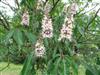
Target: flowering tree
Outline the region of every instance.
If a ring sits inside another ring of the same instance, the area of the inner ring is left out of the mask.
[[[99,25],[100,17],[97,15],[100,9],[100,8],[96,11],[88,11],[86,12],[85,8],[86,8],[90,5],[89,0],[87,1],[89,2],[84,2],[80,0],[74,0],[70,1],[70,0],[66,3],[64,3],[60,0],[45,0],[47,1],[41,0],[22,0],[20,3],[16,0],[15,1],[15,2],[17,6],[16,8],[11,8],[15,13],[12,19],[6,19],[6,17],[0,12],[1,15],[0,22],[3,27],[2,31],[0,35],[2,35],[1,40],[2,48],[4,48],[8,50],[7,55],[9,61],[9,57],[12,57],[12,54],[17,54],[17,51],[20,57],[18,61],[24,62],[22,61],[26,58],[23,68],[21,72],[21,75],[78,75],[78,70],[80,65],[81,65],[85,66],[86,70],[86,75],[90,75],[88,74],[94,75],[98,75],[100,74],[99,69],[100,71],[100,67],[97,65],[100,65],[100,54],[99,50],[100,46],[99,33]],[[99,7],[99,3],[95,3],[95,8],[98,4]],[[14,59],[18,58],[16,56],[12,58]],[[97,64],[96,66],[93,64]]]

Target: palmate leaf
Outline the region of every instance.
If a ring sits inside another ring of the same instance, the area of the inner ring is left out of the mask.
[[[66,56],[66,57],[62,59],[62,64],[61,64],[63,68],[62,71],[62,75],[70,75],[72,73],[74,75],[78,75],[78,68],[76,63],[72,61],[74,60],[70,57],[68,56]]]
[[[27,58],[24,64],[23,68],[21,72],[21,75],[35,75],[35,71],[33,67],[34,67],[35,59],[33,56],[32,52]]]
[[[23,35],[21,31],[19,29],[15,29],[14,34],[14,36],[13,37],[16,42],[19,48],[20,47],[23,45]]]
[[[89,70],[87,68],[85,74],[88,75],[95,75]]]
[[[71,61],[70,57],[66,56],[64,60],[63,61],[64,65],[65,63],[65,68],[64,68],[66,72],[63,73],[67,73],[64,75],[70,75],[70,68],[72,60]]]
[[[72,66],[74,74],[74,75],[78,75],[78,65],[74,62],[72,62]]]
[[[94,66],[88,64],[84,62],[82,62],[86,69],[86,75],[99,75],[99,73],[96,67],[95,68],[95,64]]]
[[[78,25],[78,30],[81,35],[84,36],[84,29],[83,29],[79,26]]]
[[[58,75],[59,71],[59,65],[61,61],[61,58],[58,58],[55,63],[54,72],[53,74]]]
[[[99,72],[94,66],[88,65],[86,69],[86,73],[85,71],[86,75],[99,75]]]
[[[30,43],[34,44],[37,40],[36,36],[30,32],[24,31],[25,36],[26,36]]]
[[[66,68],[67,70],[66,64],[66,60],[63,59],[63,61],[64,71],[63,69],[64,73],[62,74],[67,75],[67,73]]]
[[[47,62],[47,70],[48,74],[52,74],[50,75],[54,74],[54,68],[55,66],[54,61],[59,59],[59,54],[56,54],[52,59]],[[52,65],[52,66],[51,67],[51,65]]]

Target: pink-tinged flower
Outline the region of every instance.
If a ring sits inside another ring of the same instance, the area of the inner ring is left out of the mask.
[[[76,3],[72,3],[71,7],[70,8],[70,12],[72,15],[76,14],[77,6],[77,4]]]
[[[27,10],[23,15],[22,18],[22,20],[21,24],[27,26],[29,26],[29,15]]]
[[[61,30],[59,40],[58,38],[59,41],[63,39],[68,39],[70,42],[72,38],[72,27],[73,29],[72,24],[72,22],[69,17],[65,23],[64,21],[64,23]]]
[[[44,15],[44,17],[42,21],[42,34],[43,38],[51,38],[53,36],[53,32],[52,21],[47,15]]]
[[[35,46],[35,56],[38,57],[43,57],[45,54],[45,48],[43,44],[39,42],[37,42]]]
[[[49,14],[49,13],[51,9],[51,5],[47,2],[44,8],[44,14],[47,14],[45,15]]]
[[[43,1],[41,0],[37,0],[37,5],[36,9],[38,10],[41,9],[42,11],[43,7],[42,9],[43,5]]]
[[[77,4],[75,3],[73,3],[70,5],[65,6],[64,12],[66,12],[67,10],[68,14],[66,18],[65,17],[64,23],[61,30],[59,40],[58,38],[59,41],[63,39],[68,39],[70,42],[72,39],[72,32],[73,26],[72,26],[74,19],[73,20],[73,15],[76,14],[77,6]]]

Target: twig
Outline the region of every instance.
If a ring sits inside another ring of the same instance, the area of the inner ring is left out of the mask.
[[[15,11],[15,8],[10,5],[9,3],[4,3],[6,2],[1,1],[2,3],[8,6],[9,6],[12,11]]]
[[[98,12],[99,14],[100,9],[100,8],[99,8],[96,13],[92,19],[88,24],[86,28],[87,30],[88,28],[93,21],[94,21],[97,16]],[[86,30],[85,29],[85,31],[86,31]]]
[[[57,0],[50,12],[51,13],[53,11],[60,0]]]
[[[90,12],[91,11],[99,5],[97,5],[95,6],[89,10],[81,14],[84,15],[86,13]]]
[[[55,3],[55,2],[56,1],[52,0],[53,2],[53,7]]]
[[[19,9],[19,5],[18,0],[15,0],[16,5],[17,3],[17,5]]]
[[[83,6],[84,9],[80,11],[75,15],[81,14],[80,13],[84,10],[85,10],[85,9],[89,4],[88,3],[88,1],[84,7]]]
[[[7,27],[9,30],[9,24],[7,20],[1,12],[0,13],[0,14],[4,20],[6,24],[8,27]]]
[[[44,4],[45,7],[46,3],[50,0],[46,0]]]
[[[3,25],[5,29],[9,30],[9,29],[1,18],[0,17],[0,21],[3,23],[0,25]]]
[[[8,66],[9,68],[10,63],[9,58],[9,45],[8,47],[7,58],[8,63],[4,68],[0,69],[0,71],[2,71],[6,69]]]
[[[100,10],[100,8],[99,8],[92,19],[87,25],[85,28],[84,34],[87,30],[88,30],[88,28],[95,19],[96,18],[98,13]],[[80,35],[77,41],[79,41],[82,36],[83,35]]]

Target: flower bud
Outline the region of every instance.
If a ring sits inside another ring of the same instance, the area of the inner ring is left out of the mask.
[[[21,24],[27,26],[29,26],[29,15],[27,10],[23,15],[22,18],[22,20]]]

